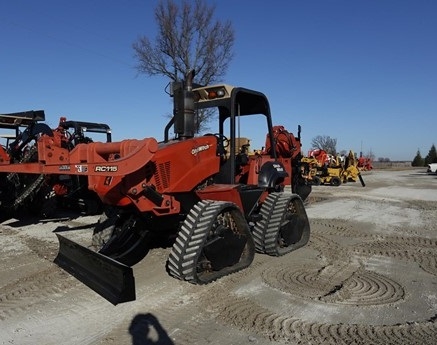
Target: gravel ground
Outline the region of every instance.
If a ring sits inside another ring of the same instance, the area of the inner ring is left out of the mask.
[[[273,257],[257,254],[251,267],[207,285],[196,286],[173,279],[165,272],[165,264],[170,248],[154,249],[134,269],[137,288],[137,301],[114,306],[52,263],[59,247],[53,231],[63,229],[68,237],[78,241],[89,241],[97,216],[82,217],[72,215],[56,220],[23,220],[11,219],[0,224],[0,344],[221,344],[435,344],[437,337],[437,175],[427,175],[423,169],[400,170],[375,170],[363,173],[365,188],[359,183],[347,183],[338,187],[315,186],[306,206],[311,226],[311,239],[307,246],[281,257]]]

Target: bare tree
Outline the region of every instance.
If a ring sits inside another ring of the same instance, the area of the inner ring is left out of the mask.
[[[146,36],[140,37],[133,45],[135,56],[138,60],[137,70],[150,76],[159,75],[167,76],[171,81],[182,81],[187,72],[193,69],[197,72],[194,80],[197,84],[206,85],[218,82],[224,76],[229,64],[233,57],[234,31],[230,21],[222,22],[214,19],[215,6],[208,6],[204,0],[189,1],[183,0],[180,7],[172,0],[161,0],[155,10],[155,17],[159,30],[154,43]],[[206,128],[206,124],[210,119],[211,113],[201,112],[197,121],[198,130]]]
[[[330,154],[335,155],[336,155],[336,151],[337,139],[334,139],[329,136],[323,135],[319,135],[315,137],[312,140],[311,144],[313,148],[320,149],[325,151]]]
[[[375,160],[375,155],[371,149],[370,149],[367,154],[366,157],[370,159],[371,159],[371,161]]]

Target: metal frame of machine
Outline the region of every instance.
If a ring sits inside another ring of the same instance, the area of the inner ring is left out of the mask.
[[[164,130],[164,141],[159,142],[154,138],[132,139],[108,143],[80,143],[71,149],[65,148],[53,137],[42,134],[37,143],[38,161],[12,164],[6,162],[0,163],[0,171],[42,174],[66,174],[88,177],[88,188],[98,195],[107,208],[93,231],[93,250],[84,247],[57,233],[60,246],[55,262],[111,302],[115,304],[135,299],[135,283],[131,266],[142,260],[157,240],[168,240],[172,246],[166,267],[170,276],[196,284],[205,284],[249,266],[256,252],[276,256],[283,255],[304,246],[309,241],[310,227],[301,196],[284,191],[284,181],[294,173],[292,165],[286,166],[278,159],[269,103],[266,96],[260,92],[244,88],[225,85],[193,87],[194,71],[189,71],[184,82],[173,83],[174,115]],[[260,155],[246,155],[236,149],[238,116],[264,115],[271,148],[270,152]],[[213,133],[196,137],[195,114],[205,108],[215,108],[218,112],[218,131]],[[169,130],[173,125],[175,134],[174,139],[169,139]],[[229,121],[229,134],[225,132],[225,121]]]

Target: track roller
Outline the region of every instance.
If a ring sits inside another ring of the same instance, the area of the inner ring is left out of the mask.
[[[190,211],[182,225],[168,258],[167,265],[167,270],[170,275],[178,279],[187,281],[194,284],[206,284],[228,274],[244,269],[252,263],[255,251],[254,243],[247,223],[239,208],[234,203],[219,201],[204,200],[197,203]]]
[[[257,252],[264,253],[274,256],[280,256],[290,252],[303,246],[309,241],[310,233],[310,226],[302,200],[297,194],[283,193],[271,193],[262,205],[260,212],[262,219],[254,225],[253,236]]]

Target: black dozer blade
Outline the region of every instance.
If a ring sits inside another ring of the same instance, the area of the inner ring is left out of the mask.
[[[85,284],[114,305],[121,303],[135,300],[135,282],[132,268],[121,263],[111,258],[82,246],[56,233],[59,241],[59,253],[53,262]]]

